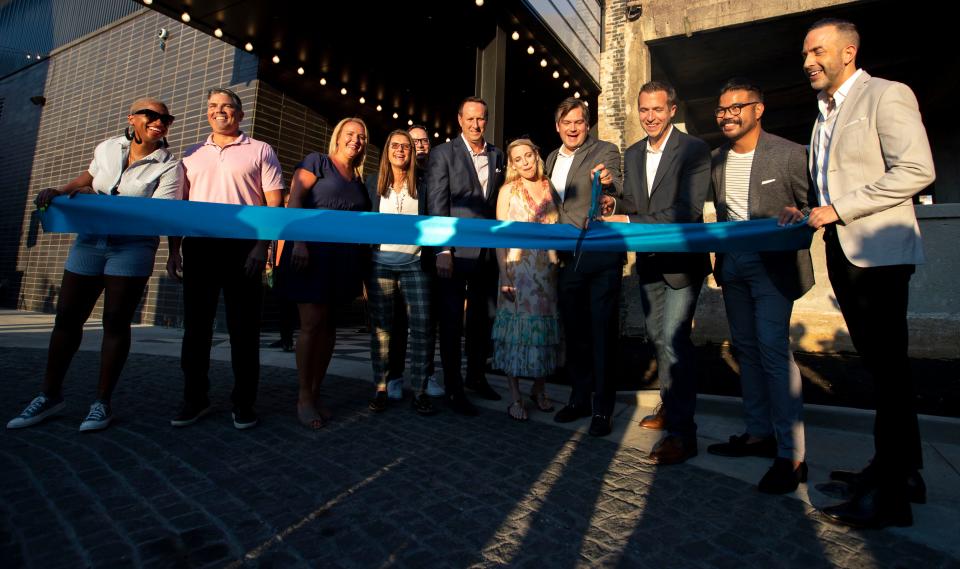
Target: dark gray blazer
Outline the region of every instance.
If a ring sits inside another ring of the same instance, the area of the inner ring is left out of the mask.
[[[617,146],[611,143],[597,140],[588,136],[582,146],[577,149],[566,180],[564,200],[554,191],[554,200],[558,207],[561,223],[566,223],[581,228],[588,215],[591,203],[592,185],[591,170],[598,164],[603,164],[613,177],[613,185],[604,188],[604,192],[619,197],[621,193],[622,177],[620,170],[620,152]],[[623,253],[615,252],[582,252],[580,262],[577,266],[578,271],[591,272],[622,264]],[[559,147],[548,155],[545,162],[545,171],[547,178],[551,177],[559,152]],[[560,252],[561,262],[566,262],[573,257],[573,252]]]
[[[468,218],[495,219],[498,193],[503,184],[505,173],[505,162],[503,153],[490,143],[486,146],[489,164],[488,191],[485,198],[477,176],[470,153],[462,136],[458,136],[449,142],[442,144],[431,150],[426,175],[426,199],[428,215]],[[455,257],[475,259],[479,258],[482,248],[455,248]]]
[[[617,201],[615,214],[628,214],[631,223],[701,223],[703,206],[710,191],[710,148],[702,141],[675,128],[668,139],[648,198],[646,172],[647,139],[634,143],[625,153],[624,168],[623,199]],[[661,277],[671,288],[677,289],[700,283],[711,270],[709,253],[667,253],[645,254],[637,252],[637,269],[644,283]]]
[[[749,187],[749,213],[751,219],[777,217],[785,206],[798,207],[804,214],[809,213],[808,198],[810,183],[807,167],[807,153],[803,146],[774,135],[761,131],[751,168]],[[814,285],[814,276],[811,258],[808,248],[794,252],[761,252],[760,256],[773,283],[784,296],[793,300],[800,297]],[[717,211],[718,221],[727,221],[727,214],[725,190],[725,166],[730,144],[726,143],[713,152],[712,159],[711,187]],[[719,285],[723,284],[720,276],[724,255],[717,254],[714,275]]]

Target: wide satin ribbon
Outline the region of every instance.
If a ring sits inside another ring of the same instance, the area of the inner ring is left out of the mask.
[[[41,216],[43,228],[49,232],[122,235],[161,235],[375,244],[382,243],[432,246],[576,250],[580,230],[568,224],[543,224],[476,219],[303,209],[291,209],[113,196],[78,195],[73,198],[56,198]],[[780,228],[774,218],[740,222],[673,224],[639,224],[594,222],[582,238],[582,251],[711,252],[775,251],[804,249],[810,246],[812,230],[803,223]]]

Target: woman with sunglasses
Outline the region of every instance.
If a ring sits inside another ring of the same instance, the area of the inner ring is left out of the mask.
[[[111,397],[129,352],[132,319],[153,269],[160,238],[153,236],[78,235],[65,263],[54,328],[50,339],[47,364],[39,395],[30,402],[20,415],[8,422],[7,429],[30,427],[66,409],[62,388],[69,365],[80,344],[84,325],[102,293],[104,297],[102,321],[103,335],[97,396],[79,430],[83,432],[105,429],[112,421]],[[79,193],[171,199],[175,196],[178,184],[177,159],[166,150],[168,128],[174,119],[163,102],[153,98],[139,98],[131,105],[124,134],[104,141],[97,146],[89,168],[60,189],[43,189],[36,198],[36,204],[41,210],[64,194],[71,198]]]
[[[410,352],[413,384],[416,390],[413,405],[415,411],[423,416],[433,414],[435,410],[430,398],[426,393],[429,359],[434,338],[430,307],[430,279],[421,266],[421,247],[416,245],[383,244],[376,247],[373,256],[372,273],[367,285],[371,320],[371,359],[376,390],[368,408],[374,412],[386,411],[388,399],[402,400],[403,378],[388,381],[391,339],[392,334],[407,334],[407,328],[394,326],[395,304],[405,302],[410,335]],[[413,215],[426,215],[426,199],[419,199],[424,189],[418,184],[412,136],[406,130],[395,130],[389,134],[381,158],[376,187],[369,188],[373,211],[388,214]]]
[[[278,269],[283,272],[281,292],[298,304],[301,325],[296,347],[299,387],[297,410],[298,419],[305,426],[315,430],[326,426],[330,412],[319,405],[319,390],[331,359],[336,340],[335,309],[348,303],[360,295],[363,279],[369,269],[369,245],[359,245],[296,241],[285,244]],[[327,154],[312,152],[296,167],[291,180],[291,190],[287,207],[352,211],[370,211],[370,200],[361,176],[367,145],[367,131],[365,123],[360,118],[347,118],[340,121],[333,130]]]

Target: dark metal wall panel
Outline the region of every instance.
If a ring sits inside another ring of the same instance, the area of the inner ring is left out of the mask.
[[[37,55],[46,56],[53,50],[76,40],[142,8],[138,3],[128,0],[11,0],[0,5],[0,77],[8,74],[33,63]]]

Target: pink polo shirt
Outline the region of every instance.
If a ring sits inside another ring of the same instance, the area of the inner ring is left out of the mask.
[[[275,152],[269,144],[250,138],[241,132],[236,140],[221,148],[213,142],[211,134],[205,142],[190,146],[184,153],[180,163],[181,175],[177,197],[184,200],[245,205],[265,205],[265,192],[283,189],[282,170]]]

